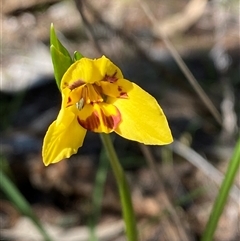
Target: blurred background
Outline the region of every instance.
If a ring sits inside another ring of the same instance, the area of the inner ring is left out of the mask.
[[[96,184],[95,177],[102,159],[106,159],[98,134],[88,132],[84,145],[76,155],[57,164],[44,167],[41,155],[42,141],[48,127],[56,117],[60,108],[61,96],[55,84],[49,50],[49,33],[50,23],[54,24],[58,37],[72,55],[75,50],[90,58],[97,58],[104,54],[120,67],[125,77],[141,86],[158,100],[168,119],[175,141],[171,146],[144,146],[135,142],[131,142],[113,134],[114,144],[127,176],[131,188],[133,203],[138,222],[141,241],[197,241],[201,237],[238,136],[240,116],[240,93],[239,8],[239,0],[122,0],[91,0],[87,1],[47,0],[30,0],[26,1],[4,0],[1,3],[1,69],[0,122],[1,168],[11,179],[30,204],[35,213],[54,240],[62,241],[89,240],[88,233],[89,221],[94,214],[92,203],[92,193]],[[121,207],[114,177],[109,167],[104,185],[101,212],[97,219],[97,240],[124,240],[124,228],[121,218]],[[32,241],[43,240],[31,221],[20,213],[1,192],[0,211],[1,240]],[[240,179],[238,175],[215,234],[215,241],[236,241],[240,239],[240,209],[239,205]],[[182,71],[187,65],[191,74]]]

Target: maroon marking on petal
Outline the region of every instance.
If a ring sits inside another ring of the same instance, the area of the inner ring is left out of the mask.
[[[99,127],[100,125],[100,120],[98,116],[96,116],[93,112],[91,116],[90,114],[89,118],[88,116],[86,120],[81,120],[78,116],[77,119],[78,123],[83,127],[88,130],[93,131]]]
[[[81,125],[81,121],[79,117],[77,115],[77,120],[80,125]]]
[[[63,84],[63,88],[66,88],[68,85],[65,81]]]
[[[106,127],[112,130],[116,129],[116,128],[118,124],[121,120],[121,115],[119,111],[118,112],[116,116],[114,115],[110,116],[106,116],[101,109],[101,112],[103,123]]]
[[[128,98],[127,92],[121,92],[119,98]]]
[[[71,90],[72,90],[81,86],[86,83],[82,80],[78,80],[72,83],[72,84],[67,87]]]
[[[105,114],[101,111],[103,122],[103,123],[107,128],[112,129],[114,128],[114,121],[112,117],[113,116],[109,116],[103,115]]]
[[[106,75],[105,76],[104,80],[109,82],[112,83],[116,82],[118,79],[116,76],[117,72],[117,70],[112,76]]]
[[[99,119],[99,114],[95,109],[94,112],[93,112],[95,116],[97,116]]]
[[[118,91],[121,92],[123,91],[121,90],[123,90],[121,86],[118,86]]]
[[[97,94],[101,96],[102,91],[102,87],[95,84],[92,85]]]
[[[68,104],[72,101],[70,97],[68,97],[68,99],[67,104]]]

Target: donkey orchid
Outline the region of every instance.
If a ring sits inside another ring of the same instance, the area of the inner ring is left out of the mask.
[[[60,86],[62,97],[62,102],[61,109],[56,120],[50,126],[44,139],[43,148],[43,161],[46,166],[52,163],[56,163],[76,153],[83,143],[87,130],[99,133],[110,133],[114,131],[119,135],[127,139],[151,145],[162,145],[171,143],[173,141],[166,117],[154,97],[135,84],[124,78],[121,70],[106,57],[102,56],[101,58],[95,59],[89,59],[84,57],[72,64],[63,75]]]

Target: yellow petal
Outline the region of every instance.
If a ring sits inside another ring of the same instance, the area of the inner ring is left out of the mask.
[[[127,93],[129,90],[129,88],[121,85],[121,84],[120,80],[113,83],[109,83],[108,81],[101,81],[101,88],[104,95],[113,97],[118,98],[127,98]]]
[[[105,133],[109,133],[116,129],[116,128],[121,120],[121,115],[117,108],[113,105],[104,103],[100,103],[96,104],[89,104],[85,105],[83,109],[78,112],[78,120],[79,124],[85,128],[85,129],[100,133],[104,132]]]
[[[162,110],[155,99],[149,94],[137,85],[132,82],[132,89],[128,93],[128,99],[117,98],[119,99],[109,97],[107,102],[112,104],[116,106],[119,110],[121,114],[122,118],[121,122],[115,130],[115,132],[125,138],[136,141],[146,144],[155,145],[160,145],[172,143],[173,139],[168,124],[167,120]],[[128,80],[122,80],[123,82],[130,83]]]
[[[62,104],[62,108],[64,108],[74,105],[80,100],[82,95],[83,89],[86,86],[82,86],[73,90],[71,90],[68,88],[63,89],[62,94],[63,103]]]
[[[94,60],[86,58],[81,58],[81,59],[70,66],[63,76],[61,83],[61,90],[62,90],[67,87],[70,87],[71,89],[76,88],[82,85],[83,81],[85,83],[94,83],[99,81],[103,79],[103,74],[102,76],[99,70],[97,66],[96,68],[95,62]]]
[[[123,77],[121,70],[107,58],[104,56],[103,56],[100,58],[95,60],[94,59],[96,68],[98,68],[100,72],[103,77],[107,77],[108,78],[105,80],[109,80],[111,82],[112,79],[114,83],[114,79],[122,79]]]
[[[124,77],[123,76],[121,70],[115,65],[107,58],[104,56],[100,58],[92,60],[92,59],[85,58],[81,58],[81,59],[70,66],[63,76],[61,83],[61,90],[66,89],[64,88],[69,87],[71,90],[80,86],[84,83],[88,83],[91,84],[96,83],[104,79],[111,82],[111,80],[116,80]]]
[[[81,127],[77,121],[75,113],[71,111],[71,107],[68,109],[61,109],[61,110],[56,121],[53,122],[48,129],[44,139],[42,152],[44,164],[47,166],[52,163],[56,163],[64,159],[69,157],[77,152],[78,148],[82,146],[83,141],[86,134],[86,130],[82,127]]]

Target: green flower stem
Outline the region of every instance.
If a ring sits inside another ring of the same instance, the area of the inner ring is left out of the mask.
[[[28,216],[32,221],[43,237],[45,241],[52,241],[52,240],[48,235],[38,219],[34,214],[29,204],[28,203],[12,182],[10,180],[4,173],[5,172],[0,171],[0,188],[19,211],[26,216]]]
[[[231,188],[240,165],[240,138],[239,138],[235,147],[235,149],[231,159],[224,179],[221,186],[217,197],[214,204],[211,215],[210,216],[201,240],[204,241],[212,241],[214,233],[217,227],[218,222],[223,210],[227,200]]]
[[[100,134],[103,144],[106,149],[116,180],[118,186],[121,202],[123,213],[123,217],[125,222],[126,232],[127,237],[129,241],[137,241],[138,239],[137,228],[135,216],[131,199],[130,191],[128,185],[124,172],[120,164],[114,148],[112,142],[110,138],[110,135],[101,133],[103,134]]]
[[[104,187],[106,180],[109,167],[109,163],[106,157],[106,153],[105,148],[102,148],[101,154],[100,155],[100,159],[98,169],[96,175],[92,198],[92,213],[89,221],[89,225],[90,241],[98,241],[95,231],[96,226],[101,213],[101,209],[102,199],[104,191]]]

